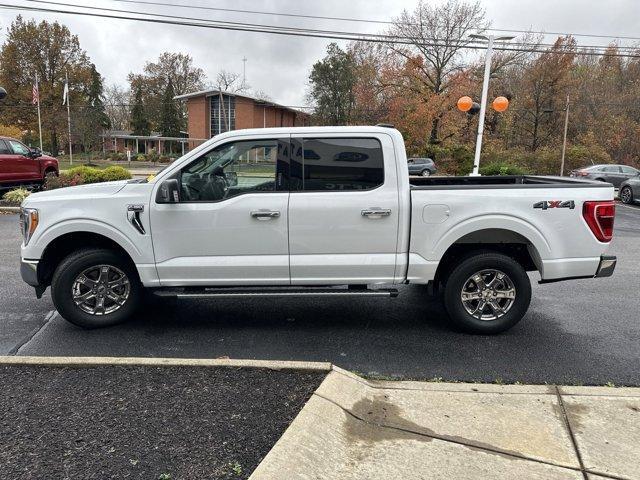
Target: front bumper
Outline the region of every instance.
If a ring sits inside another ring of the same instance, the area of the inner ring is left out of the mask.
[[[613,275],[616,266],[617,260],[617,256],[601,256],[600,262],[598,268],[596,272],[595,277],[609,277]]]
[[[22,278],[24,282],[31,286],[36,287],[40,286],[38,279],[38,260],[21,260],[20,269],[20,273]]]

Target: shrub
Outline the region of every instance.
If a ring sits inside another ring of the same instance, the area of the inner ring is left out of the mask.
[[[135,158],[136,161],[141,161],[141,162],[146,160],[146,158],[144,154],[138,154]]]
[[[147,155],[147,161],[149,161],[155,163],[159,160],[160,157],[155,149],[150,149]]]
[[[46,180],[45,189],[49,190],[77,185],[131,179],[131,173],[122,166],[110,166],[103,170],[98,169],[86,166],[80,166],[61,172],[59,178],[51,178]]]
[[[504,163],[495,162],[493,163],[489,163],[485,165],[481,165],[479,170],[482,175],[524,175],[528,173],[524,168],[515,165]]]
[[[56,176],[47,177],[46,182],[45,180],[44,190],[52,190],[67,187],[81,185],[84,183],[82,177],[79,175],[69,175],[65,172],[61,172],[60,176],[56,177]]]
[[[9,191],[4,194],[2,198],[9,204],[17,206],[21,205],[24,200],[28,197],[31,192],[25,188],[20,187]]]
[[[130,172],[126,169],[120,166],[110,166],[100,172],[101,181],[113,181],[131,179],[132,177]]]
[[[62,175],[70,177],[78,176],[82,178],[82,183],[95,183],[103,181],[102,178],[102,171],[96,168],[91,167],[87,166],[79,166],[67,170],[62,173]]]

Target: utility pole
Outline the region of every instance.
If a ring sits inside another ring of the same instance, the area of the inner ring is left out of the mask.
[[[471,176],[479,176],[479,167],[485,118],[489,82],[491,70],[491,61],[493,50],[494,41],[504,41],[513,39],[513,36],[503,36],[497,37],[493,35],[485,36],[483,35],[473,34],[469,36],[475,39],[479,39],[487,41],[487,48],[485,58],[484,76],[483,80],[482,93],[480,107],[476,146],[475,149],[473,169]]]
[[[242,60],[243,62],[243,76],[242,87],[244,88],[246,84],[246,65],[247,59],[245,55]]]
[[[565,153],[566,151],[567,135],[568,127],[570,98],[568,93],[567,95],[565,109],[565,116],[564,131],[562,151],[561,160],[560,177],[564,175]]]
[[[63,106],[66,100],[68,123],[68,135],[69,145],[70,165],[73,165],[72,139],[71,134],[70,106],[70,92],[69,87],[68,72],[65,72],[65,84],[63,94]]]
[[[40,150],[42,153],[43,147],[42,136],[41,117],[40,98],[38,78],[37,71],[35,74],[35,91],[34,100],[37,104],[38,125],[39,129],[39,140]]]

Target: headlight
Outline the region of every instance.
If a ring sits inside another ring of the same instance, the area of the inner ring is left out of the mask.
[[[20,215],[20,228],[23,235],[24,245],[26,246],[28,243],[38,225],[39,221],[39,215],[37,209],[29,208],[21,208]]]

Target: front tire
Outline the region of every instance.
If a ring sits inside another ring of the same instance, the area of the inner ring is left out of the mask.
[[[470,333],[481,334],[494,334],[506,331],[519,322],[527,311],[531,297],[531,287],[529,278],[523,267],[511,257],[493,252],[477,252],[464,258],[451,272],[445,282],[444,295],[444,304],[453,324],[460,329]]]
[[[421,172],[421,176],[425,177],[429,177],[431,174],[431,172],[427,169],[426,169]]]
[[[96,328],[114,325],[125,321],[135,312],[142,295],[142,289],[135,267],[119,253],[109,249],[84,249],[67,256],[55,270],[51,285],[52,299],[56,308],[63,318],[76,325],[85,328]]]
[[[624,186],[620,191],[619,196],[621,201],[626,204],[630,204],[633,203],[633,193],[631,188],[627,186]]]

